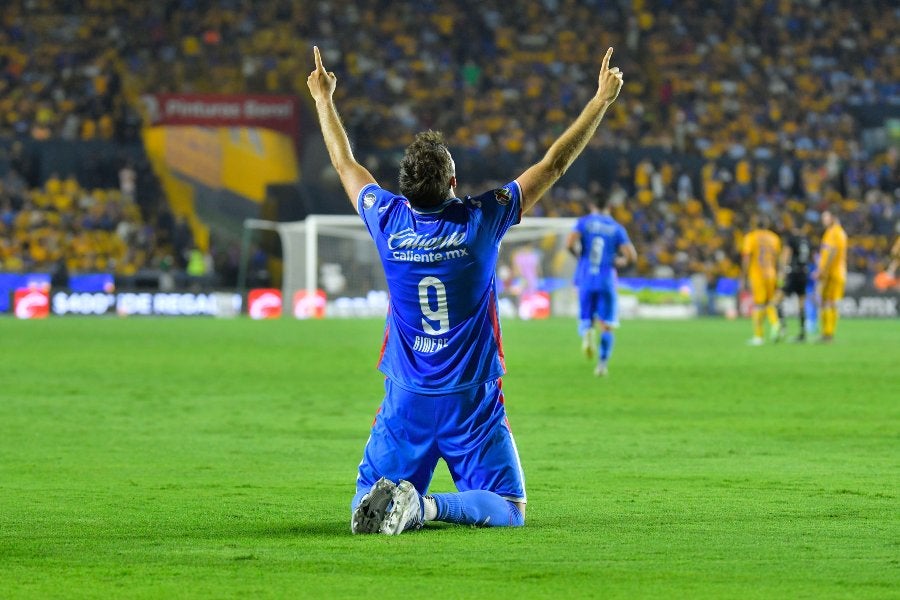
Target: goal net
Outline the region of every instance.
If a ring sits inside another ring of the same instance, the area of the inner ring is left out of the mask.
[[[326,317],[382,317],[386,314],[388,301],[387,284],[375,246],[360,218],[352,215],[311,215],[303,221],[282,223],[249,219],[243,224],[246,230],[273,230],[278,232],[282,244],[284,313],[289,313],[299,291],[311,298],[319,291],[324,292],[326,300]],[[572,218],[525,217],[522,222],[508,231],[501,245],[496,275],[501,312],[506,316],[517,315],[523,318],[539,318],[550,314],[573,316],[576,311],[577,298],[572,282],[575,263],[565,248],[565,241],[575,222]]]

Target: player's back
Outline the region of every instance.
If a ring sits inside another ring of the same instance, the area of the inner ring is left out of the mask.
[[[791,273],[807,273],[811,257],[812,251],[811,245],[809,239],[804,234],[792,234],[788,239],[788,246],[791,251],[791,257],[789,267]]]
[[[777,257],[781,249],[780,239],[774,232],[762,229],[756,229],[747,234],[745,239],[743,253],[749,255],[749,273],[751,277],[775,278],[777,269]]]
[[[454,197],[431,211],[414,210],[406,199],[375,186],[368,186],[361,192],[361,213],[374,240],[383,265],[391,298],[379,368],[398,385],[417,392],[446,392],[475,386],[500,376],[503,370],[494,276],[501,236],[520,218],[518,186],[513,184],[465,201]]]
[[[597,289],[607,287],[614,287],[616,279],[615,259],[620,247],[629,241],[623,227],[609,215],[592,213],[579,218],[574,229],[580,234],[581,248],[576,269],[576,284],[583,288]]]
[[[846,279],[847,266],[846,262],[847,246],[847,237],[846,233],[839,223],[835,223],[828,228],[822,238],[821,260],[830,257],[830,265],[827,272],[822,272],[820,277],[832,277],[842,279]]]

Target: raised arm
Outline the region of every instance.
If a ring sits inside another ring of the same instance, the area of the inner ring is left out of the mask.
[[[544,194],[566,171],[583,150],[589,140],[595,133],[609,106],[616,100],[623,83],[623,75],[617,67],[610,69],[609,63],[614,48],[609,48],[603,60],[598,80],[598,90],[576,119],[560,137],[554,142],[540,161],[525,171],[517,180],[522,193],[523,210],[527,211],[537,203]]]
[[[371,183],[376,183],[374,177],[361,165],[354,158],[347,135],[333,102],[333,94],[336,87],[336,77],[333,72],[325,72],[319,49],[314,46],[315,68],[308,77],[307,83],[316,105],[316,109],[325,142],[332,164],[336,170],[355,212],[357,209],[356,202],[358,195],[362,188]]]

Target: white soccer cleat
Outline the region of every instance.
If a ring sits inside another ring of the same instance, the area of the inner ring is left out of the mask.
[[[357,534],[378,533],[382,526],[397,486],[389,480],[383,477],[372,486],[370,490],[361,500],[353,512],[351,518],[351,532]]]
[[[606,364],[601,362],[597,364],[594,371],[594,375],[598,377],[604,377],[608,376],[608,368]]]
[[[419,529],[423,523],[421,497],[413,485],[405,480],[401,480],[394,490],[392,506],[381,523],[380,532],[389,535],[398,535],[407,529]]]
[[[760,346],[764,344],[764,341],[762,337],[754,336],[754,337],[749,340],[748,340],[747,344],[751,346]]]

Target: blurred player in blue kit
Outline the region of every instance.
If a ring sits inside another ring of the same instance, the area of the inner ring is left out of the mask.
[[[817,272],[817,264],[819,259],[819,255],[817,252],[813,254],[812,259],[808,267],[808,277],[807,281],[804,305],[805,309],[805,324],[804,328],[806,337],[811,338],[819,333],[819,306],[816,294]]]
[[[356,161],[333,101],[337,77],[324,69],[319,49],[314,47],[315,68],[307,80],[332,163],[353,206],[363,220],[374,241],[386,275],[390,297],[379,367],[385,376],[385,392],[359,466],[356,492],[351,505],[351,532],[398,534],[432,520],[483,526],[523,526],[526,501],[524,476],[506,415],[500,378],[505,372],[494,276],[501,239],[562,175],[583,150],[622,87],[622,75],[618,68],[609,68],[612,47],[603,58],[596,93],[568,129],[552,144],[543,158],[506,185],[474,197],[457,198],[455,165],[440,133],[421,132],[407,148],[400,167],[399,194],[381,188],[370,173]],[[439,458],[446,461],[458,493],[426,495]]]
[[[589,214],[579,218],[567,241],[567,248],[577,260],[575,284],[579,291],[579,314],[578,332],[582,339],[582,350],[589,359],[594,356],[594,343],[595,323],[599,325],[601,331],[599,343],[598,361],[594,373],[598,376],[608,375],[608,363],[613,349],[614,335],[613,331],[618,325],[617,267],[624,267],[637,261],[637,253],[624,227],[613,219],[607,207],[608,197],[602,194],[595,197]]]

